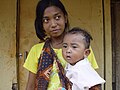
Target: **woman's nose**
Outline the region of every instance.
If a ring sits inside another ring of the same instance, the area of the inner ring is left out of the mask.
[[[51,20],[51,27],[56,27],[57,26],[57,22],[55,20]]]

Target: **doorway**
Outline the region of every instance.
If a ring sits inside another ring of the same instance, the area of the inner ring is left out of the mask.
[[[112,70],[112,84],[113,90],[120,90],[120,84],[119,86],[120,80],[120,74],[119,70],[120,66],[120,34],[119,36],[120,32],[120,0],[111,0],[111,19],[112,33],[112,53],[113,51],[112,58],[112,67],[113,65]]]
[[[99,68],[98,72],[103,78],[105,74],[104,69],[104,49],[104,41],[103,20],[102,4],[101,0],[97,1],[93,1],[93,2],[86,0],[75,0],[77,1],[62,0],[62,1],[66,8],[68,12],[70,21],[71,27],[74,26],[78,26],[85,29],[89,30],[89,31],[93,36],[94,40],[92,44],[92,47],[96,57],[97,63],[98,61]],[[27,70],[23,68],[23,66],[26,56],[26,52],[30,52],[29,51],[34,44],[39,43],[39,39],[37,37],[35,33],[34,27],[35,13],[36,3],[37,5],[38,0],[19,0],[19,7],[20,11],[19,20],[19,31],[18,35],[19,41],[19,48],[18,52],[20,56],[19,59],[19,73],[18,71],[19,79],[19,90],[25,90],[25,88],[27,80],[28,72]],[[82,9],[84,8],[85,10]],[[74,7],[71,7],[72,6]]]

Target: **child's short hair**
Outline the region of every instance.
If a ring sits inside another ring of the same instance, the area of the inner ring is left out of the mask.
[[[79,34],[83,36],[85,38],[83,39],[85,42],[85,47],[87,50],[90,46],[90,41],[93,40],[92,36],[85,30],[82,29],[78,27],[75,27],[73,28],[66,33],[67,34]]]

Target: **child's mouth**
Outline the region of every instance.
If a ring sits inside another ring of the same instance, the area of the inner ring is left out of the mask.
[[[72,58],[70,56],[66,56],[67,60],[70,60]]]

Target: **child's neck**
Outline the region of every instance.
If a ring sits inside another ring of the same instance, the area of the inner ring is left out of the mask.
[[[84,60],[84,56],[82,59],[80,59],[74,63],[70,64],[72,63],[69,64],[73,66],[80,61]]]

